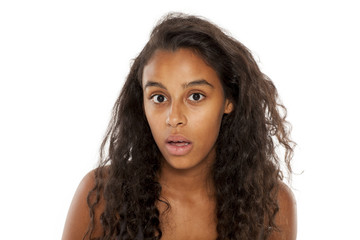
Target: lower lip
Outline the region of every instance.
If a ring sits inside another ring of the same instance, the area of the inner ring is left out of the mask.
[[[166,142],[166,147],[168,151],[171,155],[180,156],[188,154],[191,150],[192,148],[192,144],[190,143],[187,145],[181,146],[177,146],[173,144],[167,143]]]

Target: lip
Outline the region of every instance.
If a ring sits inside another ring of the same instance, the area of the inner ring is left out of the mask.
[[[193,145],[191,141],[184,137],[179,135],[174,135],[170,136],[166,139],[165,144],[167,150],[170,155],[178,156],[182,156],[188,154],[192,149]]]

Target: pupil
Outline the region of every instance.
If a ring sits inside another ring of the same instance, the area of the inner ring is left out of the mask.
[[[200,99],[200,94],[195,93],[193,96],[193,99],[197,101],[198,100]]]
[[[164,100],[164,96],[160,95],[158,96],[157,97],[157,101],[159,102],[163,102]]]

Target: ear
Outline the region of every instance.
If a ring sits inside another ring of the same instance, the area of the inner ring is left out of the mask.
[[[228,99],[226,99],[225,103],[224,114],[228,114],[232,112],[233,110],[233,103]]]

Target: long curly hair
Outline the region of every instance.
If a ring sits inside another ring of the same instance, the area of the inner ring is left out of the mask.
[[[215,185],[217,228],[217,239],[266,239],[270,232],[277,229],[274,219],[278,211],[277,196],[279,181],[283,179],[280,158],[276,150],[280,147],[283,151],[286,171],[291,174],[290,162],[292,157],[294,144],[290,139],[290,127],[286,120],[286,110],[279,100],[277,91],[272,81],[262,73],[249,50],[242,44],[217,26],[200,17],[176,13],[171,13],[161,19],[151,33],[150,39],[138,56],[133,61],[130,72],[113,109],[113,115],[101,147],[100,164],[95,173],[95,186],[88,196],[91,221],[84,239],[160,239],[162,235],[159,209],[155,206],[158,201],[164,201],[161,197],[161,186],[158,180],[161,154],[154,140],[144,113],[143,102],[142,76],[144,67],[157,49],[174,51],[180,48],[191,49],[216,71],[224,89],[225,97],[233,103],[233,111],[229,114],[224,115],[216,145],[216,159],[212,167],[211,174]],[[95,210],[102,200],[106,204],[99,220],[103,231],[101,238],[93,238],[95,224]]]

